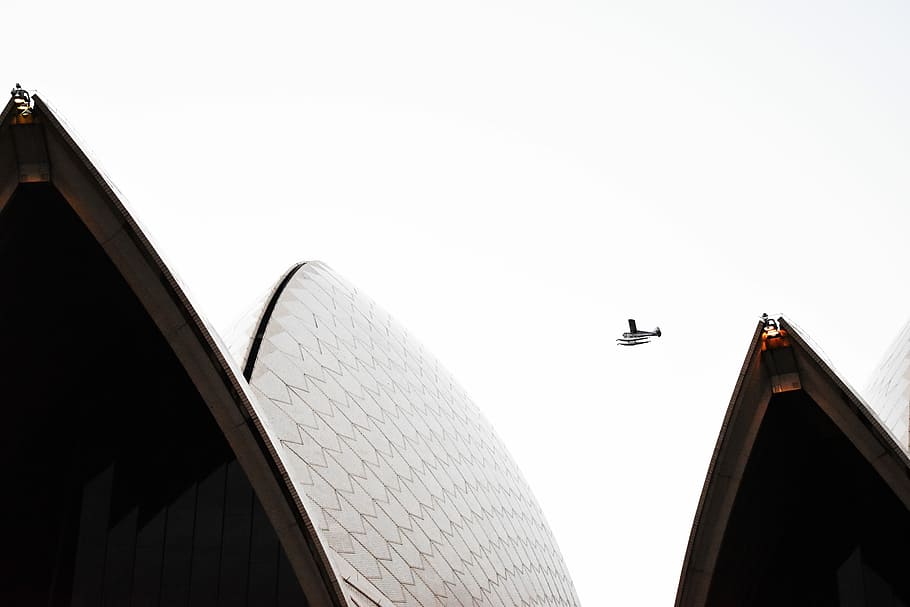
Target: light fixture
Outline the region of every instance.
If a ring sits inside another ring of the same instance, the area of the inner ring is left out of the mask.
[[[790,338],[787,330],[780,326],[781,318],[775,319],[770,317],[766,314],[762,314],[762,319],[761,349],[763,352],[773,350],[787,348],[791,346]]]
[[[16,83],[15,87],[10,92],[13,102],[22,117],[31,114],[32,104],[30,94],[26,90],[22,88],[20,84]]]
[[[797,359],[787,330],[781,327],[781,318],[775,319],[763,313],[762,318],[762,328],[761,361],[767,371],[770,382],[772,393],[777,394],[801,389],[801,380]]]
[[[761,318],[763,325],[763,332],[762,337],[763,341],[770,339],[778,338],[781,334],[781,330],[779,326],[779,322],[773,318],[770,318],[766,312]]]

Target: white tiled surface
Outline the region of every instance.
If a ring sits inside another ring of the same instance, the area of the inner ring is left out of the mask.
[[[364,597],[372,597],[378,605],[578,605],[577,597],[555,541],[523,477],[490,426],[454,379],[389,315],[320,262],[304,264],[285,288],[268,324],[251,380],[270,434],[280,440],[279,454],[306,506],[352,605],[365,604]]]
[[[906,451],[910,452],[910,322],[901,331],[863,393],[868,403]]]

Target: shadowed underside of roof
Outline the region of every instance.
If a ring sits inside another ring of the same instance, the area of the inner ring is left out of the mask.
[[[697,510],[682,571],[676,604],[686,606],[844,604],[901,606],[910,601],[910,585],[904,573],[910,566],[906,545],[910,545],[910,460],[868,406],[840,379],[796,327],[781,318],[781,334],[757,328],[720,433]]]
[[[35,546],[47,559],[34,572],[42,581],[31,590],[15,582],[17,568],[5,566],[1,593],[10,604],[100,604],[101,598],[186,602],[194,591],[207,598],[192,604],[269,604],[303,592],[309,605],[339,605],[345,602],[317,537],[308,530],[308,514],[287,479],[267,429],[260,423],[255,397],[115,191],[44,102],[36,97],[33,113],[21,117],[8,103],[0,116],[0,267],[4,275],[3,312],[0,316],[5,397],[4,477],[17,479],[16,500],[6,500],[6,550]],[[45,517],[46,526],[26,524],[30,517]],[[208,551],[215,555],[196,564],[192,559]],[[18,593],[38,592],[30,598]]]
[[[554,539],[527,484],[491,427],[448,372],[388,314],[323,264],[309,261],[291,273],[282,287],[274,291],[272,304],[260,326],[258,346],[247,348],[257,358],[247,361],[253,387],[265,410],[264,419],[281,442],[281,456],[294,483],[300,490],[350,600],[355,604],[450,605],[578,605],[574,589]]]

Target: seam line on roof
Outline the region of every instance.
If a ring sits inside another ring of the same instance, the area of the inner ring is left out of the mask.
[[[277,305],[278,301],[287,285],[299,269],[307,263],[301,262],[291,268],[275,289],[270,299],[263,312],[253,338],[243,371],[244,378],[249,382],[254,368],[265,332],[274,310]]]

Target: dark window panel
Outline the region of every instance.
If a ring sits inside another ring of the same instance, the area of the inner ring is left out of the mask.
[[[277,537],[272,526],[258,500],[254,499],[254,505],[252,515],[252,527],[250,548],[248,600],[248,605],[275,605],[277,591],[279,558],[282,553]]]
[[[113,479],[113,465],[84,485],[81,511],[80,515],[75,569],[73,583],[72,606],[77,607],[98,605],[102,603],[105,558],[106,558],[109,512]]]
[[[157,607],[160,593],[161,575],[166,527],[167,509],[161,509],[155,516],[150,519],[139,532],[137,538],[133,584],[132,607]]]
[[[217,606],[219,574],[220,570],[224,496],[226,477],[226,464],[216,469],[200,482],[198,489],[197,506],[190,591],[190,604],[199,607]]]
[[[113,525],[108,536],[108,547],[105,568],[105,580],[104,605],[110,607],[117,607],[129,604],[131,595],[136,544],[138,509],[134,508]]]
[[[194,484],[168,507],[167,527],[165,543],[160,606],[165,607],[177,607],[185,605],[188,599],[191,568],[196,502],[196,486]]]
[[[219,596],[219,604],[225,607],[244,606],[246,602],[250,551],[250,540],[253,496],[251,488],[238,462],[234,461],[227,466],[227,482],[225,494],[224,521]]]

